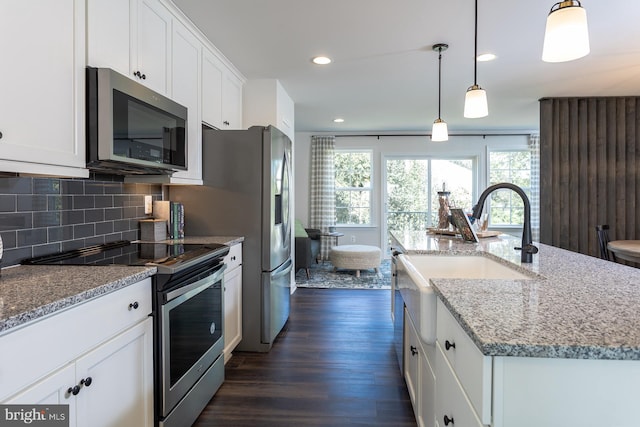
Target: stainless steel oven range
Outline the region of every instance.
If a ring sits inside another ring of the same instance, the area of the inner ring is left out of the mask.
[[[224,381],[223,343],[223,277],[226,266],[222,260],[229,251],[229,246],[215,244],[199,245],[152,243],[132,243],[128,241],[119,241],[25,260],[23,264],[107,265],[111,264],[156,266],[158,270],[153,282],[155,424],[159,427],[187,426],[192,424]]]

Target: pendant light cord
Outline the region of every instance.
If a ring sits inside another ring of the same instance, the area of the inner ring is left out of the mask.
[[[441,117],[441,60],[442,56],[441,51],[442,53],[442,47],[439,47],[438,52],[439,50],[439,66],[438,79],[439,83],[438,92],[438,118],[440,121]]]
[[[474,28],[475,26],[474,39],[474,86],[477,86],[477,56],[478,34],[478,0],[475,0],[475,23]]]

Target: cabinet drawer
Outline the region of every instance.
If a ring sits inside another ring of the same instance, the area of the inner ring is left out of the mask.
[[[237,244],[230,246],[230,252],[225,256],[224,261],[227,266],[227,272],[234,269],[242,264],[242,244]]]
[[[0,402],[4,399],[74,359],[123,330],[148,317],[151,312],[151,277],[137,283],[57,313],[0,337]],[[128,305],[137,303],[137,309]]]
[[[478,417],[473,407],[456,376],[451,365],[450,365],[442,347],[437,342],[436,359],[436,380],[437,384],[436,403],[436,419],[440,426],[448,425],[451,426],[482,427],[483,423]],[[445,417],[450,421],[452,422],[445,421]]]
[[[457,378],[483,423],[490,424],[491,418],[491,391],[492,369],[491,357],[483,355],[442,302],[437,300],[437,315],[436,330],[437,340],[442,350],[443,355],[451,366]]]

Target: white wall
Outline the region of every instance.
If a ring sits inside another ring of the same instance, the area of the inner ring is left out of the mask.
[[[382,212],[382,194],[383,158],[391,156],[420,154],[430,156],[472,156],[477,158],[478,166],[478,188],[474,189],[473,199],[475,200],[483,189],[487,187],[487,153],[489,149],[499,148],[504,149],[527,148],[528,137],[524,135],[538,131],[525,130],[508,133],[522,135],[456,136],[451,136],[448,142],[433,142],[426,136],[359,136],[353,135],[336,138],[336,149],[373,149],[373,164],[374,207],[372,227],[341,227],[337,229],[346,235],[340,238],[339,244],[350,244],[354,239],[356,244],[369,244],[384,248],[381,224]],[[324,134],[318,133],[296,132],[294,161],[295,165],[295,215],[304,225],[309,225],[309,196],[310,152],[311,136]]]

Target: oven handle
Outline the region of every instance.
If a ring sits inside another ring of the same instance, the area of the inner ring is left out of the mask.
[[[163,298],[165,304],[174,299],[186,294],[190,293],[184,298],[187,299],[192,295],[198,293],[200,288],[204,285],[210,286],[211,285],[222,279],[224,271],[226,270],[227,266],[226,264],[221,264],[211,271],[213,272],[202,279],[190,284],[165,293]]]

